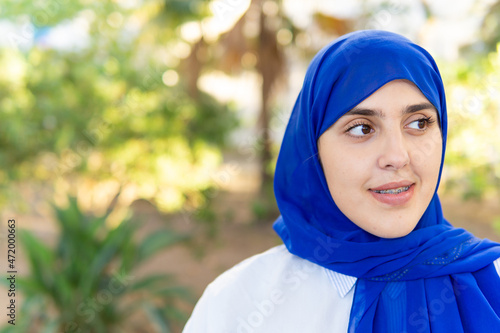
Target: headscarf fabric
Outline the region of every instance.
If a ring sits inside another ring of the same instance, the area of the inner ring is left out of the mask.
[[[438,113],[442,136],[442,156],[439,183],[445,154],[447,127],[447,115],[444,87],[437,65],[429,53],[403,36],[385,31],[367,30],[344,35],[323,48],[313,59],[308,68],[303,85],[292,111],[284,136],[277,162],[274,183],[275,195],[281,215],[274,223],[274,228],[291,253],[331,270],[358,278],[349,321],[349,332],[500,332],[500,280],[492,262],[500,257],[500,245],[489,240],[478,239],[465,230],[454,227],[444,219],[436,188],[433,198],[413,231],[404,237],[386,239],[375,236],[358,227],[341,212],[331,197],[319,158],[317,143],[319,137],[343,115],[388,82],[401,79],[411,81],[435,107]]]

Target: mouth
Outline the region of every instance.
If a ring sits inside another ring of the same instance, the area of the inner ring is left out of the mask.
[[[410,186],[404,186],[395,189],[381,190],[372,190],[373,192],[383,194],[397,194],[408,191],[410,188]]]
[[[400,206],[405,204],[410,201],[414,193],[415,183],[405,181],[403,182],[393,183],[389,183],[378,187],[369,189],[369,191],[376,200],[384,204],[392,206]]]

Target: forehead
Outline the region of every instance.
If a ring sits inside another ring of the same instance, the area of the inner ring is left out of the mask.
[[[357,105],[362,105],[370,103],[375,103],[397,101],[403,101],[408,99],[415,100],[419,100],[417,99],[428,101],[427,99],[417,86],[413,82],[406,80],[398,79],[400,80],[393,80],[386,83],[372,93]]]
[[[429,110],[433,111],[437,114],[436,108],[423,94],[416,85],[409,81],[405,80],[395,80],[387,83],[378,89],[357,105],[342,116],[364,115],[365,116],[377,116],[384,119],[389,114],[396,114],[401,113],[401,115],[412,113],[423,110]]]

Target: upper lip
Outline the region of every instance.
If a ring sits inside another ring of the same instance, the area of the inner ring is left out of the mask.
[[[408,181],[404,180],[406,181],[394,182],[392,182],[384,184],[375,188],[370,188],[370,190],[374,191],[378,191],[387,190],[410,186],[414,184],[414,182]]]

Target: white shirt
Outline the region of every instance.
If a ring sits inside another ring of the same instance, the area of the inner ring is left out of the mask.
[[[291,254],[283,244],[243,261],[221,275],[208,286],[195,307],[191,317],[184,328],[183,333],[209,333],[306,332],[310,333],[339,332],[347,332],[350,312],[353,300],[356,278],[334,272]],[[500,258],[494,262],[500,276]]]

